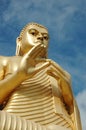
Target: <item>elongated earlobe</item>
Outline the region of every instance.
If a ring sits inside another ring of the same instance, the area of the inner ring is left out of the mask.
[[[18,37],[16,40],[16,45],[17,43],[16,48],[16,56],[21,56],[21,45],[20,40],[21,42],[21,37]]]
[[[20,45],[17,44],[16,49],[16,55],[19,56],[20,54],[21,49]]]

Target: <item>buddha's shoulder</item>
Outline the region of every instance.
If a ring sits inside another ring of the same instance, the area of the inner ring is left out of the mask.
[[[22,57],[20,56],[1,56],[0,54],[0,60],[7,59],[7,60],[14,59],[20,59]]]
[[[0,56],[0,63],[1,65],[5,65],[11,62],[14,62],[22,60],[21,59],[21,57],[19,56]]]
[[[5,56],[0,56],[0,63],[4,63],[2,62],[7,61],[9,60],[9,57]]]

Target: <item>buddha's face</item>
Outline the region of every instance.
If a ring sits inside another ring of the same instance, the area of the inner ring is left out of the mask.
[[[47,49],[49,40],[48,32],[45,28],[35,25],[29,25],[25,30],[23,34],[20,43],[21,41],[21,48],[23,52],[23,54],[27,52],[35,45],[40,43],[40,44],[44,45],[45,49]]]

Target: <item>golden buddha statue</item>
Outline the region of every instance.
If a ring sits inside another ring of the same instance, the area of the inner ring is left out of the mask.
[[[19,37],[17,39],[16,56],[11,57],[7,57],[1,56],[0,59],[0,102],[1,106],[3,106],[2,110],[0,112],[0,130],[82,130],[81,125],[78,108],[74,97],[71,88],[70,75],[59,66],[58,64],[51,60],[47,58],[47,53],[49,38],[48,30],[43,26],[39,24],[35,23],[30,23],[25,26],[21,32]]]

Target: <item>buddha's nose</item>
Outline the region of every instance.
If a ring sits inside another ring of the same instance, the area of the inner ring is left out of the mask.
[[[43,37],[41,33],[40,33],[37,38],[38,40],[42,40],[43,42]]]

